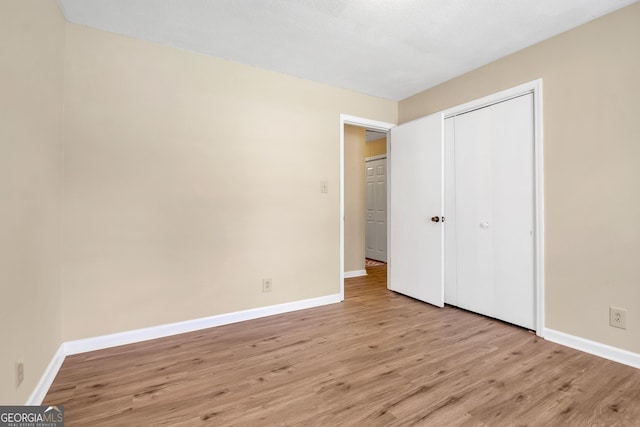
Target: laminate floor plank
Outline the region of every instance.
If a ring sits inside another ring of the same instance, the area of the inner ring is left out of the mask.
[[[548,342],[521,328],[449,306],[441,309],[386,290],[386,266],[367,268],[368,276],[345,281],[345,302],[67,357],[43,403],[64,405],[67,426],[201,426],[422,426],[640,426],[640,370]]]

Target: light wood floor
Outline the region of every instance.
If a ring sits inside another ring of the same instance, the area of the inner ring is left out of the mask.
[[[456,425],[481,426],[640,426],[640,371],[548,342],[523,329],[451,307],[439,309],[386,290],[386,266],[370,268],[368,277],[347,280],[344,303],[200,331],[173,337],[67,357],[44,403],[64,405],[67,426],[203,425],[275,426],[284,425],[313,426],[449,426]]]

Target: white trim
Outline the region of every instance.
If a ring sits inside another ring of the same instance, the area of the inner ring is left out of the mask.
[[[67,342],[65,346],[67,356],[75,354],[123,345],[170,336],[194,331],[258,318],[326,305],[340,302],[340,294],[334,294],[321,297],[240,311],[190,320],[123,332]]]
[[[339,293],[327,296],[259,308],[164,325],[91,338],[62,343],[48,365],[40,380],[24,405],[40,405],[46,395],[67,355],[75,354],[153,339],[257,318],[325,305],[336,303],[341,301]],[[632,352],[585,339],[550,329],[544,329],[544,336],[546,340],[640,369],[640,355]]]
[[[373,161],[378,160],[385,159],[387,158],[387,154],[386,153],[384,154],[378,155],[365,158],[365,162]]]
[[[356,271],[352,271],[344,272],[344,279],[360,277],[367,276],[367,274],[366,270],[354,270]]]
[[[66,351],[65,344],[62,343],[48,365],[36,386],[29,397],[25,404],[29,406],[34,405],[40,405],[44,399],[66,357]]]
[[[344,114],[340,114],[341,125],[351,125],[359,127],[364,127],[368,129],[373,130],[384,132],[388,132],[392,128],[398,126],[395,124],[378,121]]]
[[[535,241],[535,290],[536,294],[535,321],[537,335],[544,337],[545,326],[544,315],[544,293],[545,289],[544,276],[545,269],[544,262],[544,195],[543,116],[542,95],[542,78],[496,93],[442,111],[443,120],[454,116],[529,93],[533,93],[534,101],[534,144],[535,166],[534,173],[535,191],[535,226],[536,230]]]
[[[339,121],[340,128],[339,159],[339,189],[340,193],[339,198],[340,202],[339,215],[339,245],[340,259],[339,263],[340,279],[340,301],[344,301],[344,254],[344,222],[345,212],[344,189],[344,125],[351,125],[369,129],[387,132],[397,125],[344,114],[340,114]],[[387,244],[387,259],[389,262],[390,256],[389,249]],[[389,155],[389,138],[387,138],[387,155]],[[387,174],[387,189],[389,184],[389,174]]]
[[[544,338],[549,341],[559,344],[584,352],[636,368],[640,369],[640,354],[586,339],[551,329],[545,328],[544,333]]]
[[[37,385],[27,400],[26,405],[40,405],[47,393],[64,361],[66,356],[76,354],[145,341],[228,324],[274,315],[296,311],[341,302],[341,297],[338,293],[326,296],[263,307],[163,325],[67,342],[62,343],[50,362]]]
[[[454,116],[462,114],[487,106],[516,97],[520,96],[527,93],[534,93],[541,90],[542,86],[542,79],[538,79],[514,87],[467,102],[463,104],[446,109],[442,111],[443,116],[443,120]]]
[[[545,244],[544,238],[545,234],[545,209],[544,202],[545,198],[544,189],[544,155],[543,132],[543,95],[542,78],[533,82],[534,110],[534,123],[535,177],[536,229],[536,319],[537,334],[542,337],[545,329]]]

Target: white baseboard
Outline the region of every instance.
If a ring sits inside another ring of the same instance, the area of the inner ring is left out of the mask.
[[[65,344],[62,343],[48,365],[35,388],[24,405],[40,405],[46,395],[66,357]]]
[[[62,343],[50,362],[37,385],[27,400],[26,405],[39,405],[45,397],[59,370],[66,356],[91,351],[164,337],[258,318],[326,305],[341,302],[340,293],[327,296],[269,306],[157,326]],[[635,353],[554,330],[544,328],[544,339],[559,344],[630,366],[640,369],[640,354]],[[345,279],[348,273],[357,274],[349,277],[357,277],[367,274],[365,270],[353,272],[345,272]]]
[[[344,272],[344,277],[345,279],[358,277],[367,276],[367,274],[366,270],[356,270],[354,271],[350,271]]]
[[[173,323],[90,338],[65,342],[66,355],[76,354],[155,339],[194,331],[253,319],[336,303],[341,301],[339,293],[326,296],[269,306],[246,310]]]
[[[26,405],[40,405],[54,380],[66,356],[149,340],[243,321],[336,303],[341,302],[340,294],[334,294],[320,297],[246,310],[201,318],[169,324],[95,337],[66,342],[62,343],[41,378],[39,382],[27,401]]]
[[[613,361],[640,369],[640,354],[635,353],[622,349],[586,339],[551,329],[544,328],[544,339],[559,344],[569,347]]]

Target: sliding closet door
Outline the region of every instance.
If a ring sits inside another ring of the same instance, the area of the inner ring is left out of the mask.
[[[454,155],[455,159],[456,282],[457,306],[535,330],[534,247],[534,164],[533,95],[529,94],[457,116],[454,121],[455,137]]]

